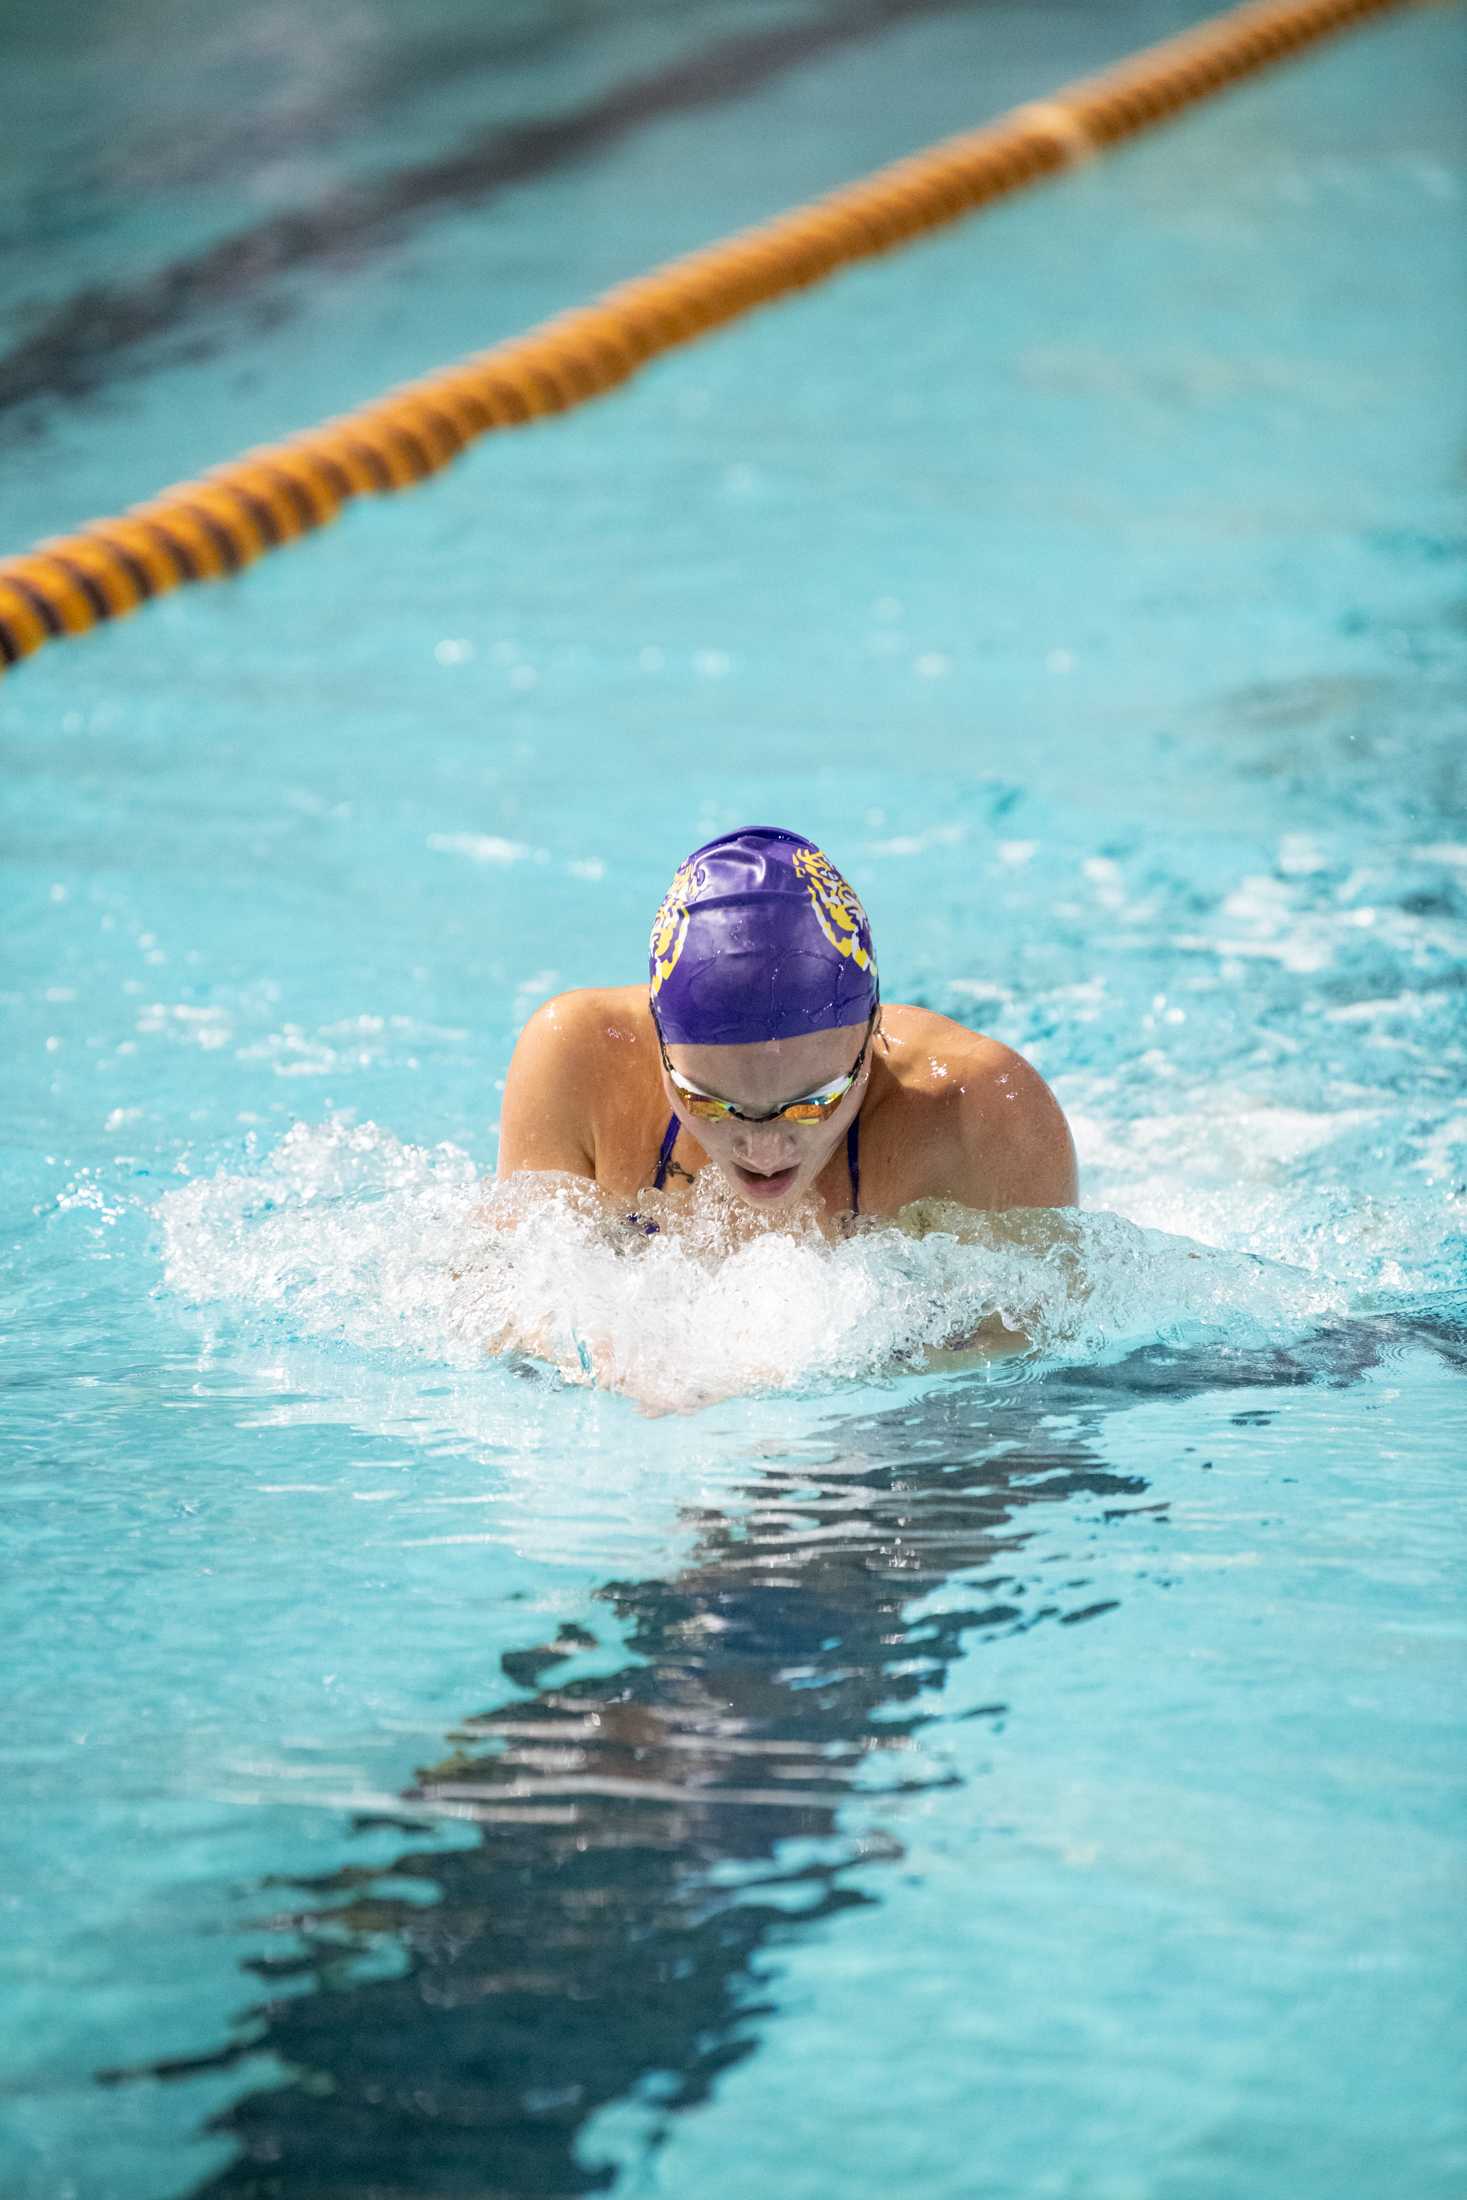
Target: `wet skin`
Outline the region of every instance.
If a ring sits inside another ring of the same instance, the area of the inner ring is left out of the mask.
[[[504,1098],[498,1175],[556,1171],[592,1180],[614,1200],[631,1200],[650,1184],[669,1113],[680,1119],[669,1186],[686,1188],[705,1166],[715,1167],[744,1204],[776,1221],[805,1209],[832,1223],[851,1209],[845,1145],[848,1126],[860,1114],[861,1212],[892,1216],[916,1199],[947,1198],[979,1210],[1068,1206],[1078,1198],[1073,1141],[1061,1110],[1038,1072],[1014,1051],[929,1010],[884,1004],[860,1079],[824,1123],[705,1121],[690,1116],[664,1073],[644,988],[572,991],[543,1004],[525,1027],[512,1060]],[[764,1113],[849,1073],[867,1027],[865,1021],[754,1046],[668,1046],[668,1058],[680,1078],[753,1114]]]

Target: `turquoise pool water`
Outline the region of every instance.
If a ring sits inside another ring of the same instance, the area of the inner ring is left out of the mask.
[[[21,2200],[584,2193],[952,2200],[1446,2200],[1467,2178],[1463,1976],[1464,943],[1461,285],[1467,15],[1423,8],[1322,52],[1094,169],[661,364],[612,401],[477,451],[429,489],[27,666],[0,689],[6,779],[3,1216],[3,2191]],[[407,23],[345,0],[312,11],[312,50],[267,7],[203,36],[184,9],[66,7],[8,33],[14,103],[0,363],[6,546],[119,505],[1176,27],[1184,8],[848,10],[432,6]],[[817,835],[863,889],[890,993],[977,1023],[1032,1054],[1075,1121],[1085,1202],[1068,1268],[933,1238],[616,1255],[550,1209],[507,1274],[471,1222],[514,1031],[548,991],[633,975],[671,862],[708,833],[757,816]],[[487,1312],[517,1291],[614,1347],[657,1406],[481,1361]],[[956,1312],[1023,1302],[1042,1349],[985,1377],[913,1366]],[[482,196],[451,206],[417,174],[474,136]]]

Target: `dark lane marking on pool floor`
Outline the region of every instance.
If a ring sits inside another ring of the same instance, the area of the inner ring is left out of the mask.
[[[417,223],[442,211],[471,207],[498,190],[550,174],[659,121],[740,98],[806,61],[873,38],[914,18],[968,11],[973,0],[869,0],[854,11],[732,38],[618,85],[566,113],[498,128],[438,159],[401,168],[363,183],[345,185],[132,281],[88,286],[52,311],[32,334],[0,356],[0,412],[40,399],[86,397],[128,372],[128,355],[150,340],[177,336],[217,308],[255,297],[284,275],[333,260],[352,260],[400,244]],[[193,331],[189,357],[207,356],[218,348]],[[272,321],[290,310],[282,297],[268,300]]]
[[[1102,1459],[1095,1442],[1110,1413],[1191,1393],[1351,1383],[1378,1358],[1388,1330],[1358,1323],[1232,1359],[1151,1347],[1112,1367],[1058,1372],[995,1409],[991,1392],[958,1387],[839,1425],[829,1478],[810,1460],[770,1465],[750,1484],[747,1514],[700,1513],[697,1554],[675,1577],[609,1582],[598,1592],[632,1658],[616,1672],[555,1683],[556,1668],[590,1645],[577,1625],[502,1660],[508,1680],[531,1691],[465,1720],[397,1813],[359,1817],[362,1834],[403,1833],[398,1859],[285,1882],[294,1899],[269,1919],[282,1953],[247,1961],[266,1993],[219,2051],[106,2074],[104,2083],[188,2079],[268,2054],[291,2074],[251,2090],[209,2122],[241,2152],[196,2189],[196,2200],[359,2200],[363,2192],[567,2196],[611,2189],[618,2172],[583,2151],[597,2111],[655,2087],[662,2120],[709,2098],[725,2071],[757,2050],[779,2008],[770,1961],[826,1918],[880,1904],[880,1869],[902,1861],[901,1798],[956,1783],[940,1759],[945,1718],[1003,1720],[1003,1703],[942,1710],[947,1673],[984,1642],[1052,1623],[1106,1622],[1078,1578],[1066,1605],[1027,1576],[1022,1553],[1036,1527],[1088,1499],[1107,1522],[1161,1511],[1142,1478]],[[471,1848],[413,1848],[435,1806],[478,1827]],[[973,1590],[961,1607],[922,1611],[921,1600],[957,1577]],[[846,1827],[841,1812],[879,1813],[888,1797],[891,1823]],[[790,1838],[816,1844],[819,1853],[780,1858]],[[873,1783],[873,1758],[894,1772]]]
[[[220,106],[213,72],[204,78],[209,94],[190,116],[168,108],[152,114],[130,110],[122,141],[90,145],[90,166],[55,157],[42,175],[19,179],[13,195],[0,209],[0,255],[40,243],[63,254],[69,236],[97,227],[98,201],[113,197],[132,202],[150,193],[236,188],[247,199],[273,166],[302,157],[318,163],[327,147],[401,129],[405,104],[461,89],[467,78],[505,69],[558,66],[567,46],[602,28],[598,0],[577,0],[518,23],[475,18],[435,24],[412,18],[402,46],[389,44],[334,58],[343,71],[300,83],[285,102]],[[637,20],[644,26],[679,17],[685,0],[641,0]]]

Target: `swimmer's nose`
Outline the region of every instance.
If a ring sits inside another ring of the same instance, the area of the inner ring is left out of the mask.
[[[747,1129],[734,1147],[735,1157],[742,1165],[762,1173],[773,1174],[794,1164],[798,1157],[798,1146],[787,1131],[775,1126]]]

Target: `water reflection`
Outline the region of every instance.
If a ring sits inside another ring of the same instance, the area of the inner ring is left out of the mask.
[[[1230,1357],[1143,1352],[1115,1369],[1067,1372],[1003,1398],[967,1382],[833,1427],[825,1455],[762,1461],[736,1517],[702,1516],[693,1560],[670,1578],[608,1582],[600,1593],[627,1640],[628,1661],[612,1675],[556,1683],[555,1672],[587,1639],[580,1628],[506,1658],[507,1678],[532,1692],[468,1718],[404,1802],[405,1851],[386,1887],[376,1867],[299,1883],[280,1925],[291,1952],[254,1966],[267,1988],[235,2053],[272,2051],[293,2073],[288,2083],[244,2098],[214,2124],[241,2148],[236,2163],[199,2189],[208,2195],[577,2194],[609,2189],[617,2171],[581,2155],[589,2119],[609,2103],[640,2098],[654,2120],[703,2100],[722,2070],[751,2053],[774,2010],[766,1960],[817,1922],[879,1900],[882,1868],[901,1855],[899,1797],[956,1777],[941,1761],[942,1689],[954,1662],[984,1638],[1098,1618],[1107,1608],[1083,1582],[1039,1588],[1024,1548],[1058,1510],[1087,1497],[1121,1513],[1150,1503],[1146,1482],[1102,1462],[1095,1437],[1108,1412],[1193,1389],[1348,1380],[1377,1355],[1376,1333],[1357,1325],[1297,1350]],[[413,1809],[450,1812],[475,1824],[477,1843],[453,1854],[412,1846]],[[1003,1717],[999,1702],[964,1715]],[[940,1611],[923,1601],[947,1584]]]

